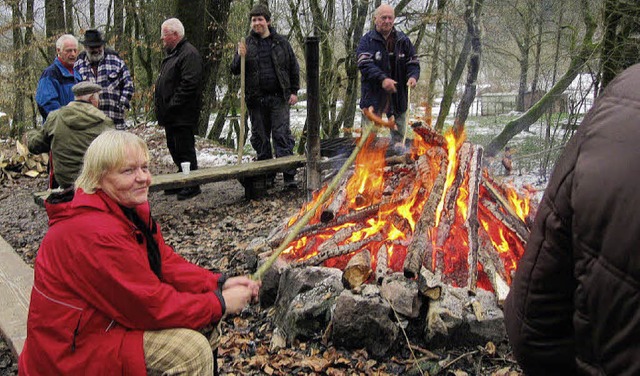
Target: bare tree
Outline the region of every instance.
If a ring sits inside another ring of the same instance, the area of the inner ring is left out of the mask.
[[[577,51],[571,60],[568,70],[550,90],[535,104],[525,113],[518,118],[508,123],[500,134],[493,139],[485,149],[485,153],[489,156],[494,156],[504,147],[509,140],[532,124],[543,115],[556,99],[571,83],[581,70],[588,60],[592,58],[596,47],[593,40],[597,24],[590,10],[590,5],[588,0],[581,0],[583,21],[585,25],[585,31],[581,42],[579,46],[574,46],[571,50]]]
[[[478,73],[480,69],[480,63],[482,51],[481,46],[481,33],[479,25],[480,21],[480,14],[484,0],[468,0],[465,15],[465,19],[467,26],[467,32],[470,40],[471,48],[471,56],[470,54],[467,70],[467,78],[465,86],[465,90],[462,96],[458,107],[454,124],[454,134],[458,137],[464,132],[464,125],[468,116],[469,109],[475,99]]]

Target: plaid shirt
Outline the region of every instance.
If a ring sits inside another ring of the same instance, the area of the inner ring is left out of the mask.
[[[83,52],[79,55],[74,67],[80,75],[83,81],[95,82],[102,86],[103,90],[100,94],[100,103],[99,108],[109,117],[114,121],[117,129],[124,129],[124,114],[126,109],[130,108],[130,101],[134,92],[134,85],[129,71],[125,63],[118,55],[115,51],[105,48],[104,57],[98,64],[97,77],[94,73],[86,51]]]

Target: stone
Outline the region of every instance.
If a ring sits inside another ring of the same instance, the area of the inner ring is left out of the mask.
[[[365,285],[359,294],[346,290],[341,293],[336,302],[331,323],[332,327],[331,338],[334,345],[342,346],[348,349],[359,349],[364,347],[373,357],[378,358],[384,357],[396,346],[399,335],[399,328],[392,319],[393,315],[390,304],[381,297],[377,286],[371,285]]]
[[[422,302],[418,294],[418,286],[416,281],[406,279],[402,273],[394,273],[385,277],[380,287],[380,295],[391,303],[391,305],[396,312],[408,318],[415,318],[419,315]]]
[[[331,319],[331,312],[337,298],[344,289],[341,282],[342,271],[336,268],[314,267],[290,268],[285,270],[280,278],[277,298],[275,304],[277,311],[274,321],[276,325],[286,337],[289,342],[297,338],[310,338],[320,334],[327,326]]]

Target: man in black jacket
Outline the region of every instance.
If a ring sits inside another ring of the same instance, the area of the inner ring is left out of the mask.
[[[251,121],[251,136],[250,141],[257,154],[258,161],[273,158],[271,141],[272,137],[276,157],[280,157],[292,155],[295,142],[290,129],[289,107],[297,103],[297,92],[299,88],[299,68],[296,57],[289,42],[272,28],[270,24],[271,13],[264,4],[257,4],[249,13],[252,31],[239,46],[231,66],[233,74],[240,74],[240,64],[241,56],[246,56],[246,89],[245,98]],[[284,172],[285,185],[289,187],[295,187],[295,170]]]
[[[184,38],[184,27],[178,19],[172,17],[163,23],[161,29],[161,39],[167,55],[163,60],[155,89],[155,105],[156,115],[159,125],[165,128],[168,148],[174,162],[178,168],[182,172],[181,162],[190,162],[190,170],[197,170],[194,131],[196,130],[199,118],[202,98],[202,83],[203,63],[198,50]],[[166,190],[165,194],[177,194],[177,200],[183,200],[193,197],[201,193],[199,185],[175,190]]]

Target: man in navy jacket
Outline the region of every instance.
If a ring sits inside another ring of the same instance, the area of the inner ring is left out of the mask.
[[[361,38],[357,49],[358,67],[361,73],[361,95],[360,108],[366,108],[373,106],[375,113],[395,117],[398,130],[392,132],[392,140],[398,143],[402,140],[406,123],[406,113],[408,106],[408,88],[416,86],[420,73],[419,61],[412,43],[405,34],[395,29],[394,25],[395,17],[394,9],[389,4],[383,4],[378,7],[374,13],[375,30],[371,30]]]

